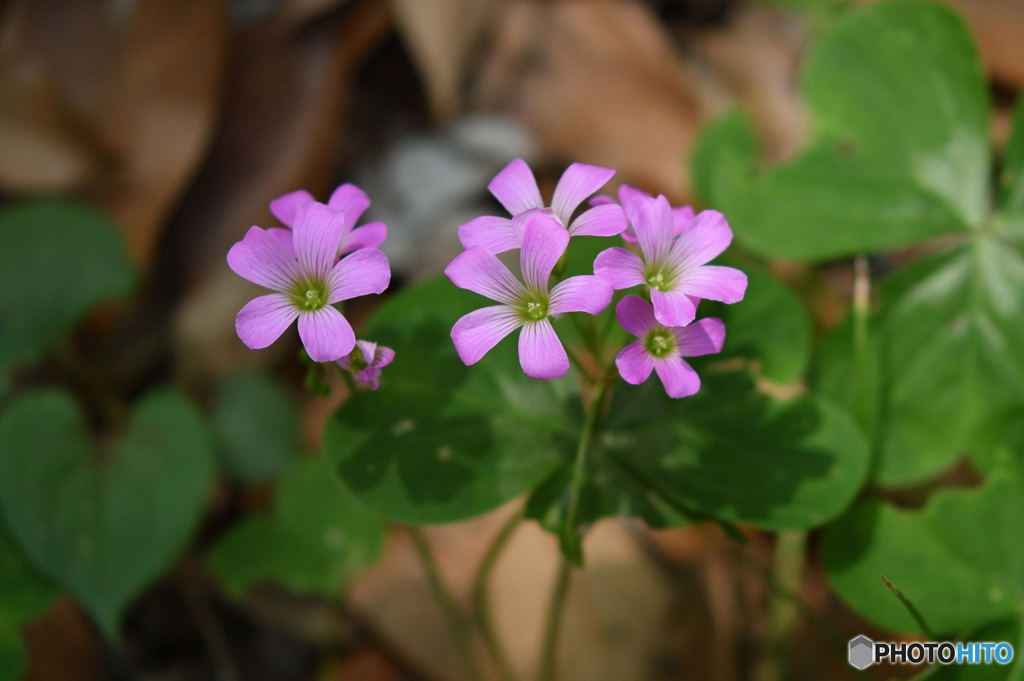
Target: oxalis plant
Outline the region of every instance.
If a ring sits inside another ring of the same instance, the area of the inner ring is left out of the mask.
[[[278,227],[252,227],[226,257],[235,273],[267,289],[236,315],[237,336],[251,349],[267,348],[296,325],[311,392],[326,390],[335,371],[349,384],[348,396],[325,425],[320,456],[303,456],[297,401],[275,377],[250,371],[229,376],[202,402],[162,382],[124,399],[82,357],[74,331],[98,304],[134,295],[136,279],[110,219],[71,202],[47,199],[8,205],[0,216],[0,678],[18,678],[25,665],[20,628],[44,612],[62,590],[73,595],[112,642],[130,605],[188,554],[217,478],[238,486],[272,482],[277,490],[268,515],[248,515],[212,539],[201,560],[232,596],[271,580],[294,591],[340,597],[352,576],[379,557],[389,522],[406,525],[471,677],[516,677],[492,625],[487,595],[490,572],[519,523],[535,522],[552,534],[564,557],[550,596],[538,679],[554,679],[560,616],[572,572],[586,565],[586,532],[605,517],[637,517],[656,529],[714,522],[739,543],[753,530],[776,533],[771,592],[798,607],[808,530],[820,527],[824,570],[835,593],[869,621],[893,633],[931,640],[1006,641],[1023,650],[1024,472],[1024,104],[1016,107],[1007,141],[993,152],[989,98],[978,55],[960,16],[942,3],[898,0],[861,8],[832,3],[820,14],[801,78],[813,133],[803,153],[780,165],[764,164],[750,120],[738,111],[708,125],[691,157],[700,213],[623,184],[614,198],[600,193],[614,171],[577,163],[566,168],[547,205],[527,164],[513,159],[488,187],[509,214],[480,216],[459,228],[462,250],[437,277],[386,295],[357,334],[344,315],[344,300],[386,292],[390,282],[383,223],[360,224],[370,197],[346,183],[323,202],[301,190],[270,202]],[[519,498],[520,508],[493,537],[477,573],[472,612],[461,609],[447,588],[420,526],[471,519]],[[823,287],[820,262],[849,267],[855,283],[848,316],[838,326],[812,317],[808,303]],[[1020,655],[1007,666],[951,666],[922,670],[921,678],[1021,678]],[[768,643],[782,678],[793,619],[772,616]],[[773,273],[779,259],[790,263],[785,285]]]

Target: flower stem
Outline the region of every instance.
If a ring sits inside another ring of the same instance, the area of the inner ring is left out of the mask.
[[[568,557],[563,556],[551,595],[542,645],[540,669],[538,675],[538,681],[553,681],[556,673],[556,660],[558,637],[572,566],[571,562]]]
[[[794,595],[798,604],[806,555],[807,532],[803,530],[779,531],[776,537],[774,552],[772,580],[777,591],[769,606],[769,619],[765,653],[756,675],[757,681],[778,681],[789,677],[789,665],[794,633],[800,614],[797,604],[778,595],[779,591]]]
[[[517,528],[523,517],[521,509],[511,517],[502,527],[488,548],[475,577],[473,592],[473,598],[475,614],[488,651],[494,661],[500,681],[515,681],[516,678],[496,632],[490,614],[490,605],[487,589],[490,577],[498,558]]]
[[[855,384],[854,389],[855,413],[862,426],[867,424],[869,416],[869,402],[867,373],[868,365],[868,345],[870,293],[871,284],[868,258],[862,254],[854,258],[854,276],[852,309],[853,319],[853,336],[855,367]]]
[[[428,580],[432,593],[443,611],[453,638],[469,677],[473,681],[483,681],[484,678],[473,645],[471,631],[467,621],[443,581],[438,567],[425,536],[420,528],[411,526],[408,529],[414,547]]]
[[[608,388],[608,380],[598,382],[591,397],[586,419],[575,456],[570,489],[570,499],[562,532],[561,543],[563,552],[576,566],[582,566],[583,560],[580,535],[577,526],[577,516],[587,456]]]

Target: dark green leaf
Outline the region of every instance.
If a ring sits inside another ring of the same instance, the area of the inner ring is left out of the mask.
[[[108,635],[114,635],[122,609],[147,585],[167,569],[185,547],[202,512],[213,477],[213,447],[204,422],[186,398],[170,390],[152,394],[138,405],[128,428],[117,443],[105,442],[99,453],[73,397],[53,390],[28,395],[11,405],[0,422],[0,502],[14,538],[40,571],[73,593],[96,618]]]
[[[861,504],[828,528],[824,550],[829,579],[834,588],[854,609],[883,627],[910,632],[918,628],[902,605],[877,577],[883,572],[921,612],[931,630],[941,636],[1020,613],[1024,602],[1024,545],[1019,540],[1020,527],[1024,526],[1024,483],[1017,468],[1008,463],[992,474],[983,489],[950,491],[936,494],[923,511],[903,511],[878,502]]]
[[[492,303],[475,294],[459,290],[446,279],[440,278],[398,294],[378,310],[364,336],[396,350],[395,361],[383,371],[380,390],[359,392],[338,410],[325,429],[323,446],[345,484],[359,500],[382,515],[413,524],[456,521],[481,514],[527,491],[550,474],[572,447],[570,412],[579,399],[571,376],[555,381],[536,381],[525,376],[519,366],[515,332],[473,367],[466,367],[457,356],[449,336],[452,324],[464,313]]]
[[[618,385],[598,447],[592,453],[578,517],[582,524],[610,515],[639,515],[654,526],[674,525],[688,519],[719,518],[771,529],[805,528],[821,525],[842,512],[859,489],[867,470],[867,443],[848,417],[825,401],[808,397],[782,403],[756,392],[746,375],[705,372],[701,391],[694,397],[678,400],[668,398],[654,376],[641,386]],[[567,472],[549,481],[530,501],[529,512],[549,527],[559,527],[568,500]]]
[[[301,451],[300,428],[297,402],[283,386],[268,376],[257,373],[241,373],[228,377],[220,386],[213,412],[213,421],[221,446],[221,460],[230,475],[246,484],[274,479]]]
[[[102,301],[127,295],[132,289],[135,277],[116,226],[102,214],[82,206],[58,200],[39,200],[15,204],[0,211],[0,325],[0,375],[15,362],[31,361],[57,343],[93,306]]]
[[[234,594],[239,595],[251,586],[264,582],[276,582],[300,592],[336,595],[342,591],[351,575],[375,560],[382,549],[386,535],[385,522],[355,502],[347,491],[340,486],[323,458],[297,462],[283,480],[273,516],[269,518],[250,518],[235,528],[214,547],[207,559],[211,568]]]
[[[748,286],[744,299],[738,303],[727,305],[713,301],[702,301],[699,310],[699,317],[720,317],[725,323],[727,332],[721,358],[740,356],[756,360],[760,366],[760,374],[772,382],[784,384],[799,381],[806,371],[810,356],[811,334],[811,321],[805,305],[789,288],[761,270],[722,259],[719,264],[739,267],[748,275]]]
[[[36,618],[48,608],[56,597],[56,589],[41,578],[25,559],[18,548],[12,543],[0,517],[0,605],[0,679],[21,679],[26,661],[26,654],[20,631],[21,626]]]

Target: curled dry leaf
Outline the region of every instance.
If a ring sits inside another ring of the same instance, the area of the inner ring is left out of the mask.
[[[657,18],[643,4],[621,0],[572,0],[554,3],[520,0],[508,4],[476,84],[475,99],[485,107],[507,111],[534,132],[543,150],[552,156],[617,168],[616,181],[626,181],[669,196],[675,202],[688,197],[688,180],[684,159],[705,107],[697,75],[685,67]]]
[[[366,55],[389,34],[388,13],[382,2],[354,4],[349,10],[327,16],[299,30],[287,17],[252,27],[238,37],[231,62],[242,65],[227,83],[222,127],[205,162],[168,231],[165,278],[169,287],[187,291],[172,321],[179,375],[187,380],[216,378],[240,363],[273,361],[274,353],[248,351],[235,336],[234,315],[245,301],[262,291],[243,281],[247,294],[224,282],[224,277],[239,278],[227,269],[224,258],[229,248],[252,224],[273,225],[267,206],[269,199],[298,188],[305,188],[324,200],[331,187],[351,81]],[[224,314],[226,296],[236,301],[229,314]],[[284,338],[277,345],[288,348]]]
[[[440,119],[447,119],[460,109],[462,94],[460,90],[472,52],[478,45],[486,28],[496,16],[496,9],[503,0],[390,0],[394,21],[414,59],[424,81],[433,113]]]
[[[20,0],[4,14],[0,50],[0,164],[0,183],[11,191],[66,191],[105,207],[121,222],[132,257],[145,270],[151,262],[166,220],[202,156],[215,122],[227,43],[225,3],[219,0],[138,0],[121,14],[101,0],[64,1],[60,0]]]

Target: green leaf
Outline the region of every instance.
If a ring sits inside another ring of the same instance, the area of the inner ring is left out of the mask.
[[[359,505],[338,483],[324,458],[297,461],[283,479],[273,514],[270,518],[250,518],[231,530],[213,549],[207,559],[210,568],[221,578],[228,590],[238,596],[250,587],[263,582],[277,582],[299,592],[338,595],[354,573],[372,563],[380,554],[386,538],[386,525],[382,519]]]
[[[997,204],[998,210],[1010,213],[1024,212],[1024,96],[1020,96],[1016,102],[1011,130],[1004,155],[999,185],[999,196]]]
[[[864,424],[879,447],[877,478],[883,485],[901,485],[922,481],[948,467],[963,451],[974,449],[982,429],[991,429],[993,416],[1024,405],[1024,285],[1024,254],[995,234],[984,233],[947,252],[923,259],[879,284],[880,311],[872,320],[867,382],[872,386],[871,411]],[[856,380],[849,325],[843,325],[823,348],[819,373],[821,390],[852,409],[853,391],[849,388]]]
[[[213,409],[213,421],[221,446],[221,461],[231,476],[244,483],[254,483],[274,479],[302,450],[297,400],[278,382],[264,374],[249,372],[228,376],[220,386]]]
[[[1009,642],[1014,648],[1014,659],[1008,664],[952,664],[948,665],[934,664],[920,674],[914,677],[914,681],[1005,681],[1018,680],[1024,672],[1024,658],[1019,654],[1021,637],[1021,620],[1016,618],[983,625],[969,631],[958,639],[967,642]]]
[[[21,678],[25,668],[26,654],[20,631],[21,626],[36,618],[49,608],[56,596],[56,589],[41,578],[34,570],[11,540],[0,517],[0,616],[0,678],[9,679]]]
[[[14,363],[32,361],[61,340],[88,311],[99,302],[128,295],[133,287],[135,277],[116,226],[105,216],[89,208],[60,200],[38,200],[13,204],[0,211],[0,325],[0,375]]]
[[[0,503],[14,538],[40,571],[75,594],[108,634],[115,636],[120,613],[139,592],[167,569],[185,547],[201,515],[214,476],[213,447],[204,422],[186,398],[170,390],[151,394],[137,406],[127,429],[116,443],[107,441],[98,449],[72,396],[51,389],[28,395],[11,405],[0,422]]]
[[[908,0],[868,6],[843,16],[820,40],[809,55],[802,84],[816,126],[815,140],[807,151],[791,162],[753,178],[754,157],[750,125],[735,115],[711,128],[697,146],[694,162],[695,183],[703,198],[727,215],[740,243],[768,256],[820,259],[892,248],[948,232],[979,226],[985,220],[990,161],[988,96],[979,59],[964,23],[954,11],[938,3]]]
[[[691,398],[672,400],[653,376],[641,386],[618,385],[598,447],[590,453],[588,476],[582,491],[578,517],[582,524],[610,515],[639,515],[654,526],[670,526],[689,519],[713,517],[775,530],[819,526],[840,514],[852,501],[864,479],[867,468],[867,445],[858,429],[843,412],[821,399],[806,397],[783,403],[757,392],[745,373],[720,374],[704,371],[700,393]],[[528,512],[549,528],[560,528],[568,502],[568,475],[563,471],[531,497]]]
[[[1019,614],[1024,606],[1024,545],[1018,539],[1024,518],[1024,482],[1017,467],[1007,464],[992,474],[982,489],[949,491],[935,494],[923,511],[903,511],[879,502],[862,503],[829,527],[825,536],[824,553],[829,580],[836,592],[858,612],[883,627],[904,632],[918,629],[910,615],[879,579],[879,572],[884,573],[920,611],[931,630],[939,636]]]
[[[571,376],[555,381],[537,381],[524,376],[518,362],[515,333],[503,341],[472,368],[459,361],[449,335],[452,324],[463,314],[490,303],[480,296],[460,290],[442,277],[402,292],[380,307],[362,336],[395,349],[395,360],[382,374],[380,390],[357,392],[338,410],[325,427],[323,446],[347,488],[364,504],[384,516],[413,524],[449,522],[477,516],[527,491],[549,475],[572,447],[571,410],[579,408],[576,386]]]
[[[782,384],[799,381],[806,371],[810,357],[811,333],[811,320],[805,305],[789,288],[761,270],[723,259],[718,263],[740,268],[748,275],[747,293],[741,302],[729,305],[712,301],[702,301],[699,313],[701,317],[720,317],[725,323],[727,332],[721,358],[742,356],[759,362],[761,375],[771,381]]]

